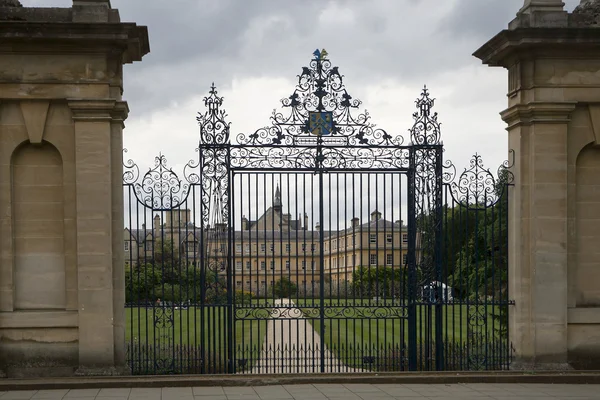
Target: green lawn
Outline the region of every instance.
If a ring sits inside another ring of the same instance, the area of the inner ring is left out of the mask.
[[[200,307],[191,307],[185,310],[172,310],[166,307],[166,313],[160,308],[146,308],[142,307],[126,308],[126,340],[128,348],[132,350],[130,357],[146,362],[150,359],[164,358],[169,359],[173,358],[178,362],[192,362],[203,357],[197,353],[202,349],[204,358],[208,358],[216,372],[221,372],[224,367],[227,353],[228,338],[227,319],[227,306],[212,306],[205,308],[203,313]],[[236,321],[235,328],[235,346],[236,358],[256,359],[256,355],[260,353],[266,330],[266,320],[258,321]]]
[[[364,367],[364,357],[376,355],[380,364],[382,357],[388,357],[394,361],[407,356],[405,348],[408,344],[409,326],[405,310],[399,302],[352,299],[323,300],[325,311],[325,343],[335,356],[348,366]],[[166,314],[160,308],[126,308],[127,326],[126,338],[129,346],[149,345],[154,353],[144,358],[151,359],[171,357],[185,363],[192,359],[213,357],[211,365],[221,365],[225,363],[227,352],[227,306],[212,306],[205,308],[203,314],[200,308],[190,308],[186,310],[175,310]],[[486,350],[492,345],[492,352],[502,353],[501,349],[496,350],[496,343],[503,343],[497,339],[498,322],[491,316],[498,311],[492,306],[479,306],[475,308],[459,304],[448,304],[442,306],[442,338],[447,347],[447,357],[464,358],[463,348],[471,333],[480,333],[478,341]],[[249,319],[235,321],[235,360],[248,360],[246,365],[237,367],[251,368],[253,362],[259,358],[273,304],[272,300],[255,300],[246,307],[237,309],[237,318],[243,318],[246,311]],[[434,343],[435,333],[435,308],[431,306],[418,306],[416,329],[417,333],[418,353],[431,353],[432,349],[426,347],[428,343]],[[293,300],[316,331],[320,334],[321,324],[319,308],[321,304],[317,299]],[[209,353],[202,356],[188,354],[190,347],[194,351],[200,348]],[[223,369],[219,366],[212,371],[218,373]],[[386,371],[387,365],[377,369]],[[418,356],[421,361],[429,356]],[[469,345],[474,352],[477,346]],[[475,314],[482,317],[475,320]]]
[[[346,365],[364,367],[364,357],[376,356],[379,370],[394,370],[394,366],[389,365],[404,357],[409,357],[406,348],[408,344],[409,324],[403,309],[389,301],[373,302],[369,300],[326,300],[323,304],[326,310],[324,342],[334,355]],[[465,354],[466,344],[470,338],[476,337],[476,344],[470,343],[468,347],[471,354],[482,352],[491,357],[500,357],[506,349],[506,344],[498,336],[499,323],[493,317],[499,307],[489,306],[469,306],[462,304],[447,304],[442,306],[442,337],[448,362],[457,363],[464,363],[469,354]],[[418,348],[418,359],[425,363],[434,354],[436,331],[435,306],[417,306],[416,329]],[[307,300],[296,303],[308,316],[312,307],[318,307],[320,303]],[[317,332],[321,332],[321,320],[318,318],[308,319]]]

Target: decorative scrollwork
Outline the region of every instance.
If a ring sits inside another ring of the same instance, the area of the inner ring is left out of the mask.
[[[200,126],[200,142],[207,144],[229,144],[230,124],[226,120],[227,115],[225,111],[221,109],[223,102],[223,97],[219,97],[216,87],[213,82],[208,96],[204,98],[204,103],[207,110],[206,110],[204,114],[198,113],[197,120]]]
[[[132,159],[125,161],[125,156],[123,159],[123,165],[124,169],[123,176],[123,185],[133,185],[138,181],[140,173],[139,167],[137,165]],[[122,150],[124,154],[128,152],[127,148]]]
[[[241,145],[268,145],[272,146],[300,144],[308,146],[326,145],[337,146],[341,143],[346,146],[401,146],[404,140],[402,136],[393,137],[384,130],[377,127],[369,121],[371,117],[367,111],[354,115],[353,110],[358,109],[362,102],[352,97],[346,89],[338,67],[334,67],[329,59],[325,50],[317,50],[313,53],[315,57],[298,77],[298,83],[294,92],[287,98],[281,100],[282,106],[287,112],[274,110],[271,119],[272,125],[260,129],[249,135],[239,134],[236,141]]]
[[[441,132],[440,127],[441,125],[438,121],[438,116],[437,112],[431,113],[436,99],[430,98],[428,87],[424,87],[420,98],[415,101],[418,111],[413,114],[415,122],[413,126],[410,130],[410,136],[413,145],[439,145],[441,140]]]
[[[130,170],[124,174],[124,180],[127,179],[126,183],[133,184],[135,189],[134,191],[138,201],[145,206],[157,211],[168,211],[182,204],[187,198],[190,186],[188,182],[183,182],[175,172],[167,166],[167,160],[164,155],[160,154],[155,157],[155,164],[154,168],[150,168],[142,178],[141,183],[137,181],[138,176],[135,175],[135,171],[139,171],[136,166],[131,160],[127,163]]]
[[[248,168],[254,169],[269,168],[287,168],[310,169],[316,168],[317,164],[326,169],[403,169],[410,167],[410,158],[409,149],[404,147],[395,148],[367,147],[354,148],[350,147],[327,147],[318,154],[315,148],[295,147],[240,147],[236,146],[231,148],[231,166],[239,169]]]
[[[470,167],[465,169],[459,177],[457,182],[453,182],[454,179],[444,177],[444,182],[450,185],[451,190],[450,192],[456,203],[473,210],[484,209],[494,206],[504,194],[506,189],[514,180],[514,175],[510,170],[514,164],[514,151],[511,150],[510,153],[512,157],[512,161],[504,161],[498,169],[498,173],[496,177],[488,168],[485,168],[482,158],[479,154],[475,154],[470,161]],[[448,162],[444,167],[448,170],[456,170],[452,164]]]
[[[408,312],[406,307],[400,306],[381,306],[345,305],[347,306],[325,307],[322,316],[320,307],[292,306],[257,307],[237,308],[235,318],[239,320],[268,320],[280,318],[283,319],[316,319],[322,317],[329,319],[364,318],[369,319],[402,319],[408,317]]]
[[[468,369],[474,371],[485,370],[488,363],[486,347],[488,310],[486,305],[476,304],[478,305],[470,305],[467,310],[467,338],[469,351],[468,362]]]

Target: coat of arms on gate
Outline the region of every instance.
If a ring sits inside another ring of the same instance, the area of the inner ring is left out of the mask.
[[[319,136],[327,136],[332,134],[333,128],[333,112],[309,112],[309,130],[311,134]]]

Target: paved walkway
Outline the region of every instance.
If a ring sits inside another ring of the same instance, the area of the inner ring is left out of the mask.
[[[280,399],[319,400],[335,399],[354,400],[390,400],[395,399],[406,400],[429,399],[467,400],[484,399],[492,400],[527,399],[595,400],[600,399],[600,385],[491,384],[438,385],[364,384],[316,384],[312,385],[292,385],[245,387],[218,387],[115,389],[44,390],[38,391],[13,391],[0,393],[0,400],[30,399],[63,400],[226,400],[234,399],[245,400],[276,400]]]
[[[295,303],[289,299],[279,299],[274,302],[279,307],[272,309],[272,319],[268,321],[266,335],[259,358],[249,372],[253,374],[270,374],[293,373],[298,374],[321,373],[321,364],[320,337],[299,308],[295,307]],[[324,371],[328,373],[355,372],[364,372],[364,371],[348,367],[338,360],[336,356],[325,347],[325,354]]]

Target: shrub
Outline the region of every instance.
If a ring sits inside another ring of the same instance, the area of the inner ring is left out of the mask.
[[[253,292],[244,290],[236,290],[235,293],[235,303],[238,305],[250,305],[252,301],[252,300],[256,299],[256,295]]]
[[[284,277],[279,280],[275,282],[272,289],[274,296],[278,298],[289,298],[297,293],[297,288],[296,284],[286,277]]]

